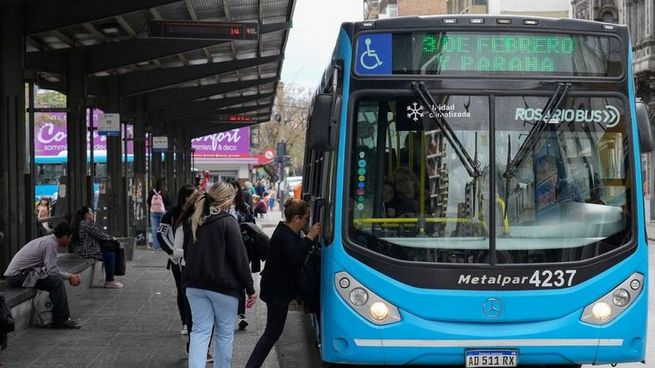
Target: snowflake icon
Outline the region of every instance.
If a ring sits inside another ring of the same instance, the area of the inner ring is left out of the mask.
[[[407,118],[409,118],[416,122],[417,121],[424,116],[423,107],[416,102],[413,102],[412,106],[408,105],[407,104],[406,110],[408,111],[407,116]]]

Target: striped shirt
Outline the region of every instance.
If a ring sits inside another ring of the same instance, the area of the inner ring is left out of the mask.
[[[100,241],[107,240],[113,240],[112,236],[105,233],[101,230],[92,222],[91,222],[85,220],[80,222],[79,227],[78,242],[75,251],[77,255],[83,258],[94,258],[99,260],[103,259],[102,253],[100,245]]]

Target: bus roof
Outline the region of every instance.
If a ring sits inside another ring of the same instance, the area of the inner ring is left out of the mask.
[[[483,14],[479,15],[451,15],[398,17],[348,23],[343,23],[342,27],[347,29],[353,27],[355,33],[363,31],[373,31],[377,29],[399,29],[406,30],[437,27],[454,28],[466,27],[468,29],[496,27],[505,29],[538,30],[550,31],[555,30],[590,32],[607,32],[627,36],[627,26],[609,23],[567,18],[552,18],[521,15],[496,15]]]

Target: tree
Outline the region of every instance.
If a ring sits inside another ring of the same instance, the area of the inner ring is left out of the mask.
[[[259,126],[259,145],[262,149],[271,148],[276,149],[277,143],[281,142],[281,124],[285,123],[284,130],[285,140],[287,143],[287,153],[290,157],[291,164],[290,171],[290,175],[298,175],[302,174],[302,168],[305,145],[305,139],[307,124],[307,119],[310,105],[314,92],[309,88],[304,86],[293,84],[286,85],[280,81],[278,87],[275,105],[273,111],[273,116],[280,116],[280,123],[274,119]]]

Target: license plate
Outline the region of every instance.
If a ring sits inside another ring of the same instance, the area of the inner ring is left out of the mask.
[[[518,364],[518,352],[515,350],[470,350],[466,352],[466,368],[481,367],[516,367]]]

